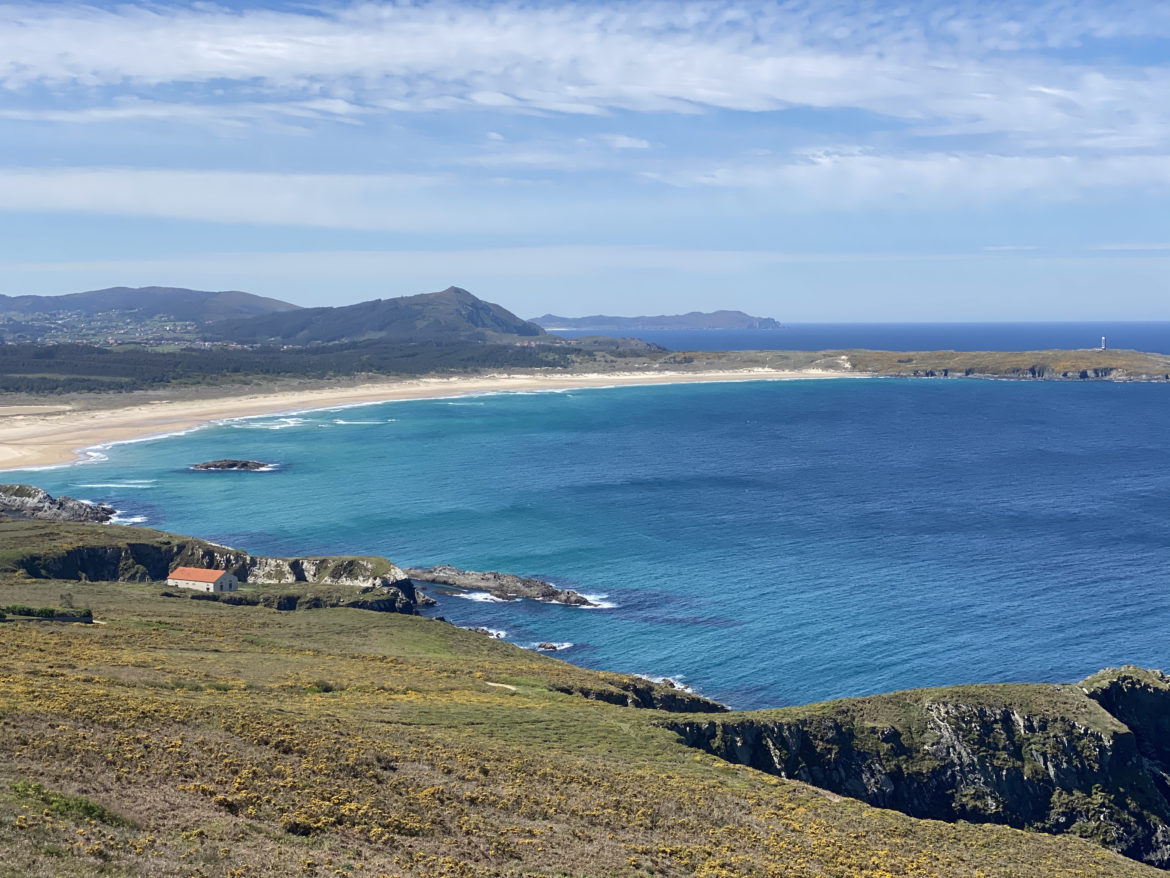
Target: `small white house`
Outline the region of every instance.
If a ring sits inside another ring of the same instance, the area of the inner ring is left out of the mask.
[[[178,567],[168,575],[167,584],[175,587],[191,589],[207,592],[233,592],[238,590],[238,579],[231,573],[226,571],[186,567]]]

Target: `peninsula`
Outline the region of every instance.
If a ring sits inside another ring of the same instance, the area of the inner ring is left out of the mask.
[[[691,312],[680,315],[668,315],[628,317],[597,315],[575,318],[546,314],[530,321],[546,330],[603,331],[633,332],[663,330],[779,330],[783,326],[773,318],[755,317],[738,310],[719,310],[712,312]]]

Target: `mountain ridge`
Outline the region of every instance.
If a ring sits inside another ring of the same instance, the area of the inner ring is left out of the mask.
[[[28,315],[79,311],[89,316],[117,311],[137,312],[145,316],[165,316],[176,320],[202,323],[224,319],[299,310],[300,306],[290,303],[237,290],[207,291],[176,287],[149,286],[136,288],[119,286],[56,296],[29,295],[17,296],[0,295],[0,313]]]
[[[536,324],[523,320],[501,306],[478,298],[463,288],[451,286],[441,291],[387,299],[376,299],[345,306],[306,308],[291,312],[265,314],[239,321],[222,321],[206,327],[207,336],[242,343],[309,345],[378,339],[401,342],[453,341],[457,340],[492,341],[542,337],[546,332]]]

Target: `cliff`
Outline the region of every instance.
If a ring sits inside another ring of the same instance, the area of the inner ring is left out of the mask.
[[[108,522],[117,511],[108,505],[88,503],[65,496],[54,498],[42,489],[33,486],[20,484],[2,484],[0,488],[0,517],[49,521],[86,522]]]
[[[81,581],[142,582],[163,581],[176,566],[187,566],[228,570],[244,583],[326,586],[316,594],[266,596],[256,602],[277,601],[279,610],[341,605],[413,614],[419,606],[433,605],[433,600],[417,593],[404,571],[382,557],[318,557],[284,558],[258,556],[205,541],[144,528],[57,522],[51,525],[10,524],[0,544],[17,543],[25,548],[0,552],[0,572],[19,572],[30,578]]]
[[[1001,352],[912,351],[908,352],[852,350],[838,352],[852,371],[886,376],[944,378],[1004,378],[1025,380],[1124,381],[1170,381],[1170,355],[1104,349]]]
[[[0,665],[0,843],[4,875],[355,875],[450,876],[589,875],[731,878],[935,876],[939,878],[1155,878],[1157,870],[1072,834],[1049,835],[985,823],[924,821],[721,760],[687,747],[662,723],[733,719],[644,708],[693,699],[684,692],[582,668],[432,619],[402,613],[281,613],[164,596],[156,585],[125,582],[70,583],[0,572],[0,605],[45,606],[64,592],[83,593],[98,625],[48,624],[27,619],[0,623],[5,660]],[[38,540],[49,524],[7,521],[0,528],[0,559],[16,548],[13,531]],[[56,525],[63,542],[83,529]]]
[[[999,824],[1051,833],[1072,833],[1159,868],[1170,868],[1170,680],[1160,673],[1127,667],[1104,671],[1075,686],[1008,685],[910,691],[803,707],[728,716],[715,720],[672,720],[666,723],[688,745],[777,776],[798,779],[839,794],[921,818]]]

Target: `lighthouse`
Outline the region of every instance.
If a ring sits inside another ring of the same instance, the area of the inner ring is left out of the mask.
[[[1107,337],[1103,336],[1101,338],[1099,349],[1103,351],[1107,349],[1106,338]]]

